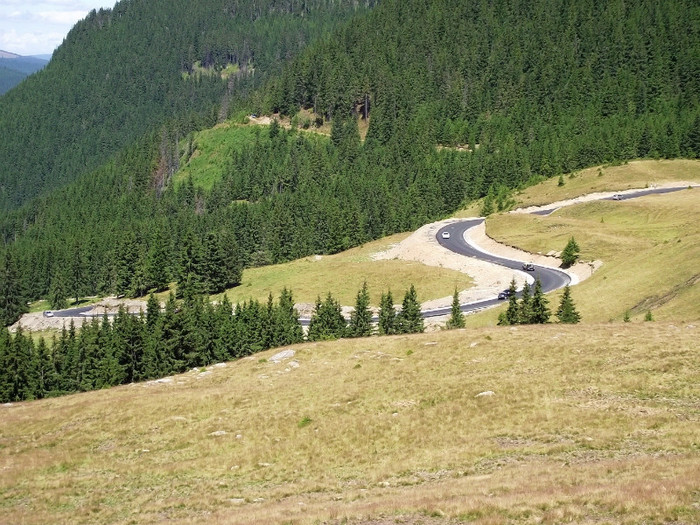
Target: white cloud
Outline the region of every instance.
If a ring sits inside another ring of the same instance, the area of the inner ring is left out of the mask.
[[[71,27],[78,21],[84,18],[89,11],[79,10],[81,11],[48,11],[38,12],[37,16],[43,21],[50,24],[54,24],[67,25]]]
[[[76,22],[84,18],[93,9],[98,9],[102,7],[111,8],[115,4],[112,0],[2,0],[3,7],[0,11],[0,49],[23,55],[28,55],[50,53],[62,42],[68,32]]]

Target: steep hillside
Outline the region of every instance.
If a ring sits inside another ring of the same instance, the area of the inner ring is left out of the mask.
[[[72,29],[46,69],[0,100],[0,209],[4,212],[52,189],[57,188],[105,162],[109,156],[166,121],[183,133],[205,122],[213,125],[221,112],[225,115],[229,102],[263,80],[312,41],[351,17],[365,10],[375,2],[313,0],[301,3],[289,0],[235,1],[210,0],[193,3],[182,0],[123,0],[110,9],[94,11]]]
[[[616,323],[586,326],[540,326],[454,331],[432,334],[299,345],[272,361],[276,351],[158,381],[44,401],[0,406],[0,521],[10,523],[260,523],[353,523],[357,524],[410,523],[698,523],[697,482],[700,472],[697,438],[700,369],[697,358],[698,324]]]

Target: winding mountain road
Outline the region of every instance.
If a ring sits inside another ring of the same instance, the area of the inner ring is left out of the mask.
[[[466,231],[483,223],[485,219],[479,218],[450,224],[438,230],[436,237],[439,244],[445,248],[461,255],[472,257],[518,271],[523,271],[522,266],[526,261],[520,261],[497,256],[484,251],[467,241],[465,235]],[[535,279],[539,279],[542,284],[542,288],[545,293],[565,286],[571,282],[571,278],[566,272],[552,268],[533,264],[534,271],[524,273],[531,273]],[[495,297],[490,299],[460,305],[461,312],[470,312],[492,306],[503,302]],[[426,318],[449,315],[451,311],[451,307],[423,311],[423,317]],[[443,231],[450,234],[449,238],[443,238]]]
[[[465,232],[470,229],[484,222],[485,218],[478,218],[452,223],[438,230],[436,237],[439,244],[452,252],[502,266],[517,271],[522,271],[522,264],[529,261],[515,260],[497,256],[480,249],[466,240]],[[542,288],[545,293],[564,287],[571,282],[570,276],[565,272],[554,268],[533,264],[535,270],[531,274],[542,282]],[[630,190],[598,197],[597,200],[612,200],[621,201],[656,194],[663,194],[687,189],[688,185],[671,187]],[[467,313],[501,304],[502,300],[494,298],[464,304],[460,306],[461,311]],[[52,312],[55,317],[93,317],[90,311],[92,307],[88,306]],[[423,310],[421,315],[425,318],[445,316],[451,314],[451,307],[444,307],[435,309]],[[574,202],[554,203],[550,207],[537,209],[529,213],[540,215],[548,215],[561,208]],[[303,326],[308,326],[310,319],[301,317],[300,322]],[[449,238],[443,238],[443,232],[449,232]]]

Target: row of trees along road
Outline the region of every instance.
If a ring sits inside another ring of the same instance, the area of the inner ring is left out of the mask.
[[[43,337],[36,341],[20,327],[13,337],[7,328],[0,329],[0,403],[44,398],[163,377],[190,369],[239,358],[270,348],[303,342],[304,335],[290,290],[284,289],[276,303],[271,294],[266,304],[253,300],[232,307],[225,295],[217,306],[199,296],[190,296],[179,302],[171,292],[163,310],[154,295],[150,295],[145,313],[134,315],[121,308],[114,318],[94,318],[78,331],[72,323],[48,344]],[[365,283],[358,293],[355,308],[349,322],[342,316],[339,304],[329,293],[324,301],[317,301],[306,338],[311,341],[334,339],[345,337],[366,337],[374,333],[367,287]],[[376,332],[381,335],[423,332],[424,326],[416,291],[413,284],[404,296],[401,311],[397,313],[390,292],[382,295]],[[453,311],[447,328],[458,328],[464,325],[463,313]],[[564,296],[571,298],[567,287]]]
[[[37,343],[20,328],[13,337],[5,327],[0,332],[0,402],[40,398],[96,389],[166,376],[192,368],[242,357],[270,348],[301,342],[304,336],[290,290],[283,289],[277,302],[270,296],[266,304],[251,300],[238,305],[234,309],[226,297],[216,306],[201,296],[186,294],[184,301],[177,301],[172,293],[162,310],[154,295],[149,297],[145,314],[133,315],[122,308],[112,320],[107,317],[95,318],[77,331],[72,323],[49,346],[42,337]],[[324,302],[316,305],[309,330],[308,340],[317,340],[343,337],[366,336],[372,334],[367,288],[365,284],[358,294],[357,308],[349,323],[341,316],[339,306],[330,294]],[[406,313],[397,314],[391,305],[392,331],[382,333],[404,333],[424,330],[415,288],[411,287],[404,301]]]

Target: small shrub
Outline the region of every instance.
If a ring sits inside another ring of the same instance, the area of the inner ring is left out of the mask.
[[[649,310],[648,310],[645,315],[644,320],[647,321],[653,321],[653,316],[651,311]]]
[[[629,310],[626,310],[623,319],[624,322],[630,322],[631,320]]]
[[[303,428],[309,425],[313,420],[307,416],[303,417],[298,423],[298,427],[301,428]]]

